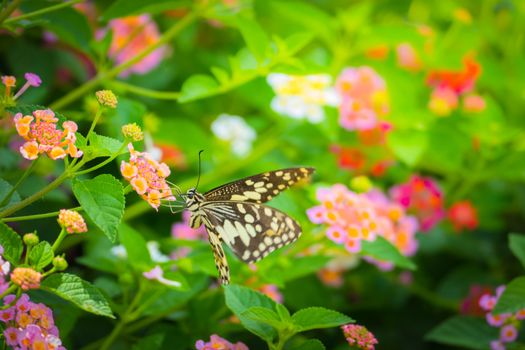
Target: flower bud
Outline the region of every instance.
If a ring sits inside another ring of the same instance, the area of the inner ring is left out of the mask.
[[[358,177],[354,177],[351,181],[351,188],[357,192],[363,193],[364,192],[368,192],[373,186],[373,185],[369,178],[365,176],[356,176]]]
[[[127,124],[123,126],[122,127],[122,134],[123,134],[125,138],[130,139],[130,140],[135,142],[143,140],[144,137],[141,128],[135,123],[130,123],[132,124]]]
[[[42,274],[38,272],[31,268],[22,267],[18,267],[13,270],[10,276],[12,282],[16,285],[20,286],[22,290],[37,289],[40,287],[40,281],[42,277]]]
[[[63,271],[67,269],[68,265],[67,261],[66,260],[63,256],[57,256],[53,259],[52,263],[55,268],[59,271]]]
[[[37,245],[39,242],[39,237],[34,233],[28,233],[23,236],[23,241],[26,246],[31,247]]]
[[[114,93],[110,90],[101,90],[96,92],[96,97],[100,105],[109,107],[113,109],[117,107],[118,102],[116,97]]]

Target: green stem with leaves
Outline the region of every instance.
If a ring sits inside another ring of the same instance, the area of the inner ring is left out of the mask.
[[[7,24],[20,21],[21,20],[25,20],[30,18],[59,10],[63,8],[69,7],[75,4],[82,2],[84,0],[71,0],[55,5],[51,6],[22,15],[6,19],[3,23]]]
[[[13,0],[0,14],[0,24],[3,24],[10,15],[18,8],[22,1],[23,0]]]
[[[110,83],[111,87],[119,90],[123,90],[131,93],[137,95],[145,97],[163,100],[177,100],[180,96],[180,92],[163,91],[159,91],[145,88],[133,85],[125,82],[119,81],[114,81]]]
[[[195,21],[201,13],[202,9],[197,9],[187,15],[172,26],[159,38],[159,40],[131,59],[113,68],[106,72],[100,72],[91,80],[80,86],[64,96],[50,105],[50,109],[58,109],[66,106],[98,86],[106,80],[110,80],[116,77],[121,73],[140,61],[158,48],[167,43],[177,35],[185,28]]]
[[[62,242],[67,235],[67,232],[65,228],[63,227],[60,232],[52,247],[53,252],[56,252],[57,250],[60,246]]]
[[[30,215],[14,217],[7,218],[1,219],[1,221],[6,222],[15,222],[42,219],[55,217],[59,215],[60,211],[55,211],[53,212]],[[82,211],[83,209],[81,206],[73,208],[72,208],[68,210],[78,211]]]
[[[87,174],[88,173],[98,169],[104,166],[112,161],[119,155],[120,155],[127,145],[127,141],[124,141],[119,150],[102,162],[92,167],[85,170],[81,171],[75,173],[75,176]]]

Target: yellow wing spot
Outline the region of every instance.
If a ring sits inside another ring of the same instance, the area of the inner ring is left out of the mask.
[[[277,171],[275,174],[275,175],[280,177],[281,176],[283,175],[283,171]]]
[[[275,235],[276,234],[274,230],[270,229],[268,229],[265,233],[265,235],[270,236],[270,237]]]
[[[231,196],[230,200],[237,201],[244,201],[248,198],[246,197],[241,195],[235,194]]]

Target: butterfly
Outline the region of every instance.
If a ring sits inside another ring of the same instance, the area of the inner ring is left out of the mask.
[[[228,183],[201,194],[194,188],[189,189],[185,195],[185,208],[191,213],[189,225],[193,228],[199,228],[203,223],[207,230],[221,284],[229,284],[230,280],[229,266],[221,243],[225,242],[238,258],[247,263],[252,263],[260,260],[275,250],[291,243],[298,239],[301,234],[301,227],[294,219],[281,211],[262,204],[270,200],[289,187],[313,174],[314,169],[306,167],[282,169],[258,174]]]

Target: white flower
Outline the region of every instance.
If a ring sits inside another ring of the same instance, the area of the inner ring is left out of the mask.
[[[122,245],[116,245],[118,246],[113,246],[111,249],[111,253],[115,256],[121,259],[126,259],[127,257],[127,252],[124,246]]]
[[[152,261],[160,263],[170,261],[170,258],[162,253],[160,250],[160,246],[158,242],[156,241],[148,241],[147,243],[147,247]]]
[[[283,114],[296,119],[306,119],[313,123],[318,123],[324,120],[324,113],[323,106],[337,106],[340,102],[340,98],[335,88],[331,86],[332,82],[332,78],[328,75],[324,74],[320,74],[301,76],[296,76],[279,73],[273,73],[268,75],[267,80],[276,94],[271,103],[272,109],[278,113]]]
[[[252,144],[256,137],[256,131],[247,124],[242,117],[228,114],[221,114],[211,125],[212,131],[218,139],[229,142],[233,153],[239,156],[243,156],[249,153],[252,147]]]

